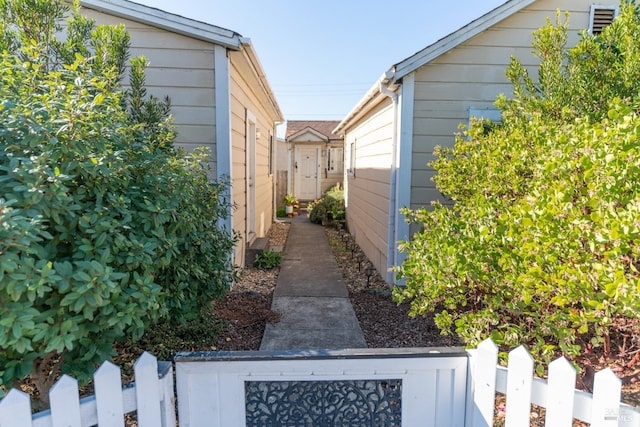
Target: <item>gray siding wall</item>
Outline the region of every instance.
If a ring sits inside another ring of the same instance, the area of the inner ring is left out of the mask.
[[[555,23],[557,9],[570,11],[569,24],[570,28],[569,47],[578,41],[578,32],[589,27],[589,13],[592,2],[584,0],[542,0],[536,2],[415,71],[415,85],[411,195],[411,207],[429,206],[432,200],[445,201],[432,180],[435,171],[426,164],[434,160],[433,151],[436,146],[453,146],[459,123],[468,123],[469,108],[493,108],[493,103],[500,93],[511,95],[512,87],[504,75],[512,55],[534,70],[537,61],[531,53],[532,33],[545,24],[547,17]],[[617,1],[601,0],[595,3],[601,5],[618,5]],[[533,71],[532,77],[537,77]]]
[[[146,74],[147,92],[161,98],[169,96],[172,106],[172,113],[177,132],[175,145],[191,151],[200,146],[209,147],[210,164],[215,168],[215,108],[214,85],[214,45],[206,42],[136,22],[87,9],[82,9],[84,14],[95,19],[97,24],[124,24],[131,37],[131,57],[144,55],[149,63]],[[128,74],[123,83],[128,84]]]
[[[351,129],[347,130],[345,141],[345,168],[349,168],[351,160],[351,143],[355,143],[355,173],[345,176],[346,196],[348,200],[347,211],[347,219],[349,230],[355,237],[358,244],[382,276],[386,277],[387,259],[389,208],[390,173],[392,158],[393,111],[390,99],[386,99]]]

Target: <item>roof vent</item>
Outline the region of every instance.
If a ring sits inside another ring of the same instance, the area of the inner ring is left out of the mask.
[[[618,6],[595,6],[591,6],[590,17],[590,26],[589,30],[592,34],[597,35],[601,33],[606,26],[610,25],[618,14]]]

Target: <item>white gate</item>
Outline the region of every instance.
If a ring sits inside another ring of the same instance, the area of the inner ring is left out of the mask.
[[[268,425],[333,425],[356,426],[391,425],[434,427],[457,427],[465,425],[465,415],[468,359],[465,351],[459,348],[427,349],[367,349],[336,351],[308,351],[276,353],[265,352],[202,354],[180,354],[175,358],[179,421],[181,427],[228,426],[258,427]]]

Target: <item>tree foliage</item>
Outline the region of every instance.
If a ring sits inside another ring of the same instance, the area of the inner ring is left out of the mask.
[[[114,343],[128,337],[137,337],[162,316],[178,321],[198,315],[200,309],[225,291],[236,276],[230,255],[236,241],[232,231],[219,228],[219,220],[227,216],[229,207],[223,197],[226,183],[209,183],[206,152],[187,154],[171,147],[175,134],[169,115],[170,104],[147,95],[144,88],[145,58],[131,59],[130,89],[124,92],[120,85],[128,55],[129,37],[123,26],[98,26],[80,14],[76,3],[66,26],[67,39],[59,41],[60,23],[66,8],[63,1],[25,0],[0,0],[0,215],[0,378],[4,384],[31,375],[43,399],[60,370],[86,379],[97,362],[112,357]]]
[[[534,52],[540,59],[536,82],[518,60],[513,59],[506,73],[514,88],[513,98],[500,96],[495,104],[502,110],[502,123],[488,131],[484,123],[475,121],[467,131],[457,137],[453,148],[438,148],[434,166],[438,188],[456,202],[451,208],[436,203],[432,209],[406,210],[406,215],[425,228],[409,242],[401,242],[408,256],[398,271],[407,284],[394,292],[398,301],[410,300],[413,314],[435,313],[436,322],[443,333],[456,333],[471,346],[490,336],[498,343],[513,346],[527,342],[536,356],[547,360],[558,349],[568,355],[577,355],[589,339],[595,346],[607,340],[609,327],[616,316],[639,316],[640,300],[640,152],[637,144],[640,137],[640,16],[632,5],[622,4],[619,17],[599,37],[584,33],[576,47],[566,49],[568,18],[548,23],[534,34]]]

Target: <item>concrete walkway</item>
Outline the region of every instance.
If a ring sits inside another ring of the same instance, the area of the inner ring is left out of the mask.
[[[293,217],[271,308],[282,315],[280,322],[273,324],[267,324],[260,347],[261,351],[286,350],[302,350],[366,348],[366,343],[352,306],[340,271],[328,242],[322,226],[311,223],[307,217]]]

